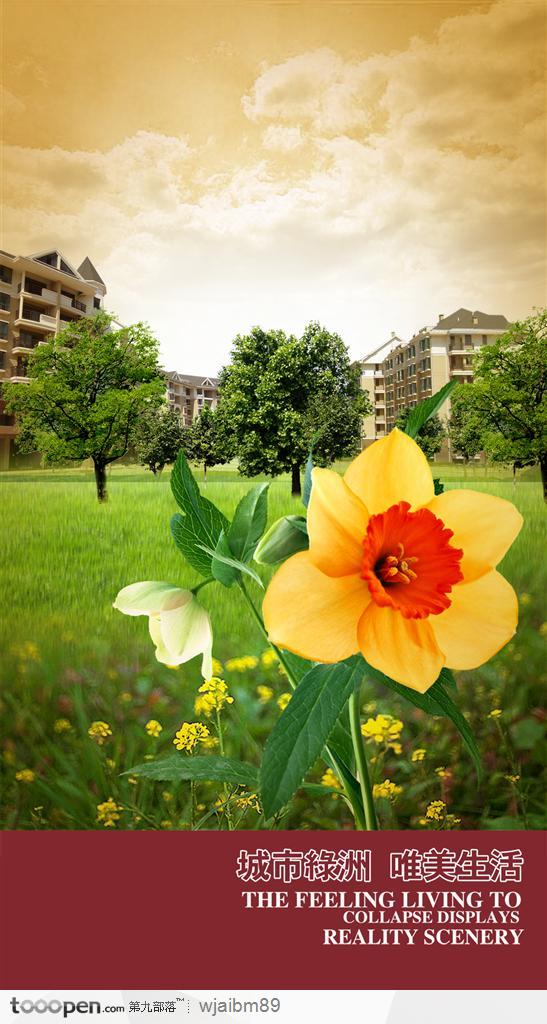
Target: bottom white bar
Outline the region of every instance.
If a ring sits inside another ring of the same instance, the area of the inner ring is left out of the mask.
[[[460,991],[432,990],[392,991],[376,990],[333,991],[251,990],[167,991],[149,990],[121,991],[3,990],[0,994],[0,1021],[4,1024],[37,1024],[41,1021],[66,1021],[82,1024],[82,1018],[100,1019],[103,1024],[165,1024],[169,1021],[179,1024],[183,1021],[222,1024],[299,1024],[308,1020],[314,1024],[406,1024],[411,1021],[427,1024],[461,1024],[462,1016],[466,1024],[482,1024],[489,1018],[497,1024],[508,1024],[532,1014],[539,1020],[544,997],[540,991]]]

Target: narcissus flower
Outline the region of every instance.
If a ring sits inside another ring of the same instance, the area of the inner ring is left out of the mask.
[[[212,661],[212,629],[208,613],[199,603],[193,593],[163,582],[145,581],[127,586],[118,593],[113,607],[125,614],[133,616],[144,615],[149,616],[149,632],[156,649],[156,659],[162,663],[174,667],[190,660],[198,654],[202,654],[202,675],[206,680],[213,676]]]
[[[522,517],[509,501],[465,489],[451,490],[435,497],[432,475],[424,453],[410,437],[396,429],[385,438],[373,443],[350,464],[343,478],[329,469],[315,469],[308,513],[309,550],[295,555],[284,563],[270,582],[262,607],[270,641],[313,661],[335,663],[361,651],[368,663],[396,681],[424,693],[437,678],[443,666],[461,670],[472,669],[486,662],[511,639],[517,626],[518,604],[513,589],[495,568],[522,527]]]

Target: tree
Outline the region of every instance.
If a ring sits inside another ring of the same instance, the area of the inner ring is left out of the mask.
[[[417,443],[428,459],[433,459],[436,454],[440,451],[444,440],[446,436],[446,430],[438,415],[434,415],[427,420],[420,430],[415,439]],[[396,421],[396,425],[399,429],[404,430],[409,416],[412,410],[406,407],[399,415]]]
[[[482,435],[480,420],[472,411],[466,407],[464,392],[469,385],[460,385],[452,392],[450,416],[448,423],[448,435],[450,442],[452,454],[460,455],[466,465],[483,450]]]
[[[310,323],[299,340],[278,330],[265,331],[256,326],[248,335],[235,337],[230,364],[222,370],[220,380],[220,415],[232,433],[241,473],[250,476],[264,474],[275,476],[285,472],[291,473],[293,495],[301,493],[301,469],[314,442],[314,461],[325,464],[354,453],[359,446],[361,417],[372,411],[369,400],[360,387],[359,368],[351,366],[348,351],[341,338],[315,323]]]
[[[547,499],[547,309],[539,310],[523,321],[514,323],[506,333],[491,344],[483,346],[474,358],[474,381],[461,389],[459,399],[466,422],[479,431],[483,450],[493,461],[511,463],[517,468],[540,464],[544,494]]]
[[[229,461],[233,454],[233,449],[230,444],[229,437],[220,420],[218,413],[205,406],[190,426],[185,432],[184,449],[188,459],[203,465],[204,473],[206,478],[208,468]]]
[[[95,316],[83,318],[71,324],[30,354],[28,362],[29,383],[5,383],[4,395],[8,409],[17,416],[21,429],[18,448],[24,451],[40,451],[46,464],[89,459],[93,460],[98,501],[107,500],[106,466],[127,454],[134,428],[142,414],[157,407],[164,400],[165,384],[158,362],[158,344],[147,326],[142,323],[114,330],[114,316],[100,310]]]
[[[140,463],[150,469],[154,475],[161,472],[166,464],[175,462],[179,451],[186,448],[186,431],[177,412],[166,405],[157,410],[146,412],[136,426],[133,437],[136,452]]]

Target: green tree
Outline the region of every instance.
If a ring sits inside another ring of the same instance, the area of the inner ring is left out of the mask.
[[[515,468],[539,464],[543,483],[544,497],[547,497],[547,309],[536,311],[526,319],[512,325],[508,331],[493,343],[482,347],[473,359],[474,381],[461,389],[459,398],[466,421],[475,429],[480,431],[482,447],[489,458],[496,462],[512,463]]]
[[[135,426],[143,413],[160,405],[164,399],[165,383],[158,362],[158,344],[147,326],[141,323],[117,329],[113,315],[101,311],[92,317],[83,318],[67,327],[31,353],[28,362],[29,383],[5,383],[3,391],[8,409],[16,414],[21,430],[18,446],[23,451],[40,451],[46,464],[92,459],[94,467],[98,501],[107,500],[106,467],[127,453]]]
[[[450,415],[448,423],[448,435],[450,442],[452,454],[460,455],[466,465],[483,450],[482,433],[480,418],[470,409],[466,405],[464,392],[469,385],[460,385],[452,392]]]
[[[165,404],[160,409],[148,411],[140,418],[134,432],[133,441],[140,464],[151,470],[154,475],[161,472],[166,464],[174,463],[180,450],[186,447],[185,437],[187,432],[183,425],[177,412]]]
[[[351,365],[347,348],[340,337],[315,323],[310,323],[299,340],[278,330],[265,331],[256,326],[248,335],[235,337],[230,364],[222,370],[220,381],[221,401],[220,414],[232,434],[241,473],[250,476],[265,474],[275,476],[285,472],[291,473],[293,494],[301,494],[301,470],[314,443],[314,461],[325,464],[354,453],[359,446],[361,417],[372,411],[367,397],[360,387],[359,368]]]
[[[184,450],[188,459],[201,464],[204,470],[204,475],[206,478],[208,468],[227,462],[232,456],[233,452],[225,426],[221,421],[217,410],[213,410],[205,406],[190,426],[185,430]]]
[[[444,440],[446,436],[446,430],[438,415],[434,415],[427,420],[418,433],[415,439],[417,443],[428,459],[433,459],[436,454],[440,451]],[[402,411],[397,418],[396,425],[399,429],[404,430],[409,416],[412,410],[407,408]]]

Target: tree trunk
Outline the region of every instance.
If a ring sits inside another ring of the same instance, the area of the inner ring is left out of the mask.
[[[301,490],[300,469],[299,465],[292,465],[292,482],[291,491],[292,495],[297,496],[301,496]]]
[[[207,464],[205,461],[204,466],[204,482],[206,482],[207,478]]]
[[[540,457],[540,463],[541,475],[543,487],[543,492],[544,500],[547,501],[547,454]]]
[[[106,466],[104,463],[94,461],[94,469],[98,501],[103,503],[108,500],[107,489]]]

